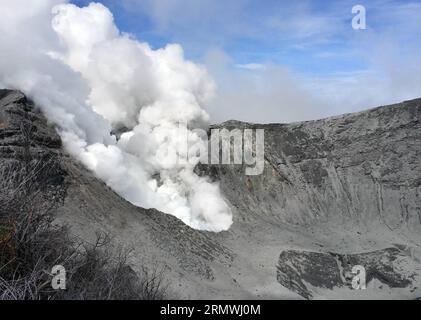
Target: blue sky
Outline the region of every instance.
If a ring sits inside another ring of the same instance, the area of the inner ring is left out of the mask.
[[[218,82],[227,83],[229,79],[236,79],[229,71],[236,73],[241,69],[249,74],[241,74],[241,81],[255,81],[258,77],[262,83],[286,76],[309,95],[309,101],[314,97],[322,110],[297,119],[318,117],[348,111],[353,111],[378,104],[395,102],[421,96],[421,49],[421,1],[393,1],[385,0],[363,1],[315,1],[237,0],[233,1],[219,0],[101,0],[112,12],[117,25],[121,31],[130,33],[140,40],[147,42],[156,49],[168,43],[180,43],[183,47],[187,58],[210,65],[209,69]],[[350,26],[354,15],[351,10],[356,3],[366,7],[367,30],[355,30]],[[224,61],[224,72],[216,72],[212,66],[216,56]],[[268,121],[277,111],[268,107],[269,113],[257,120]],[[268,78],[261,71],[268,68],[278,70]],[[72,0],[79,6],[88,5],[89,0]],[[349,103],[344,109],[333,108],[332,104]],[[284,103],[295,103],[293,98]],[[222,91],[234,90],[222,87]],[[284,121],[296,120],[288,117]],[[350,97],[357,97],[350,103]]]

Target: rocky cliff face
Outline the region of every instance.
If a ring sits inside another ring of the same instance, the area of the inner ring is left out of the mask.
[[[380,223],[391,230],[402,230],[421,231],[421,213],[419,205],[419,194],[421,166],[420,156],[421,152],[421,98],[400,104],[373,109],[368,111],[321,120],[285,125],[280,124],[254,125],[231,121],[218,126],[229,128],[265,128],[265,171],[262,175],[246,177],[243,173],[243,167],[212,167],[215,178],[221,181],[226,196],[237,207],[242,219],[246,220],[266,218],[277,222],[305,225],[321,222],[328,222],[334,225],[348,223],[364,226]]]
[[[173,290],[181,298],[362,298],[371,297],[420,298],[421,252],[421,138],[421,99],[328,119],[284,125],[280,124],[257,125],[232,121],[216,126],[230,128],[265,128],[265,168],[262,175],[246,176],[242,165],[198,166],[197,171],[219,182],[222,190],[234,213],[234,223],[229,231],[216,234],[191,229],[173,217],[157,211],[135,207],[121,198],[63,151],[59,137],[29,99],[19,92],[0,89],[0,167],[21,164],[32,159],[48,160],[54,170],[47,170],[44,175],[47,183],[60,191],[61,199],[56,221],[69,224],[75,234],[89,241],[97,230],[105,230],[113,234],[118,242],[133,247],[132,263],[135,270],[143,264],[165,266]],[[367,290],[352,289],[353,265],[362,265],[366,271]]]

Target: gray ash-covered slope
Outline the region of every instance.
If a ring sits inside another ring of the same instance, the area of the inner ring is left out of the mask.
[[[156,211],[136,207],[121,198],[64,152],[58,136],[42,115],[21,92],[0,90],[0,167],[29,158],[48,159],[56,164],[52,173],[45,172],[47,180],[61,190],[62,200],[57,211],[57,221],[69,224],[75,234],[87,240],[93,239],[96,230],[105,230],[113,234],[118,242],[134,248],[132,262],[135,270],[144,265],[166,266],[172,290],[180,298],[371,298],[416,298],[421,296],[420,284],[421,266],[421,141],[421,99],[353,114],[303,123],[258,125],[231,121],[214,127],[265,128],[265,170],[261,176],[245,176],[244,167],[231,165],[199,166],[198,171],[219,182],[222,190],[233,211],[234,223],[229,231],[216,234],[191,229],[172,216]],[[353,290],[350,285],[352,266],[356,264],[366,267],[368,284],[366,290]],[[29,124],[31,135],[27,134]]]
[[[280,256],[279,266],[284,264],[285,268],[278,268],[278,280],[285,286],[307,297],[313,296],[309,288],[307,294],[295,289],[289,280],[297,276],[314,280],[309,283],[311,287],[333,288],[322,269],[317,268],[318,260],[307,256],[308,252],[321,252],[318,256],[328,260],[333,256],[328,252],[355,254],[386,249],[372,255],[376,258],[367,262],[366,269],[376,264],[374,260],[386,260],[393,268],[405,270],[407,277],[414,278],[413,272],[419,273],[419,257],[421,240],[421,98],[357,113],[313,121],[289,124],[253,124],[231,121],[218,125],[213,128],[265,128],[265,169],[263,175],[245,176],[243,166],[222,166],[202,167],[201,171],[219,181],[224,194],[234,209],[234,229],[250,230],[250,236],[264,243],[275,244],[273,256],[280,246],[285,250]],[[404,283],[417,295],[417,285],[393,280],[379,269],[377,278],[389,285],[398,288]],[[387,254],[391,248],[396,248],[401,252],[395,260]],[[296,261],[303,267],[292,272],[288,267]],[[266,261],[269,246],[262,254],[262,261]],[[334,287],[342,286],[342,282],[335,282]],[[279,275],[280,269],[286,276]]]

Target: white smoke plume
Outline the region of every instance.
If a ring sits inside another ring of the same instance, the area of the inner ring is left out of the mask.
[[[186,161],[174,161],[168,157],[168,150],[173,151],[179,158],[184,156],[185,141],[181,141],[183,127],[179,123],[187,124],[188,143],[206,144],[191,128],[206,128],[209,116],[204,109],[214,94],[214,84],[203,67],[184,59],[182,48],[175,43],[156,50],[126,34],[122,34],[114,24],[111,12],[103,4],[93,3],[83,9],[61,0],[0,0],[0,87],[20,89],[31,96],[43,109],[49,120],[56,124],[67,150],[119,194],[136,205],[148,208],[155,208],[175,216],[194,228],[215,231],[227,230],[232,223],[231,211],[220,193],[218,186],[195,174],[193,170],[199,159]],[[118,140],[109,132],[123,128],[124,132]]]

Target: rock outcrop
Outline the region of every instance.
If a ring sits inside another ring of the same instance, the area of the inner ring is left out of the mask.
[[[367,285],[376,282],[376,287],[371,286],[369,290],[378,289],[380,292],[384,285],[392,289],[409,288],[411,293],[417,290],[414,278],[421,272],[421,268],[410,257],[405,249],[398,246],[369,252],[354,254],[342,254],[327,252],[315,252],[291,250],[286,250],[280,254],[277,270],[277,279],[280,284],[298,293],[305,298],[313,298],[313,288],[321,288],[331,290],[345,287],[356,290],[365,290]]]
[[[60,193],[60,204],[56,211],[56,222],[69,224],[72,232],[89,242],[98,230],[109,231],[119,243],[133,248],[132,265],[136,272],[143,265],[165,267],[172,289],[179,298],[356,298],[420,298],[421,217],[421,99],[347,115],[302,123],[260,125],[230,121],[214,127],[222,128],[265,128],[265,167],[262,175],[246,176],[242,165],[199,165],[197,171],[217,180],[234,213],[234,224],[227,232],[215,233],[193,230],[174,217],[151,209],[138,208],[121,198],[65,152],[56,132],[30,100],[18,91],[0,90],[0,169],[34,160],[50,164],[42,177]],[[353,265],[362,265],[366,270],[367,290],[355,290],[349,285]]]

